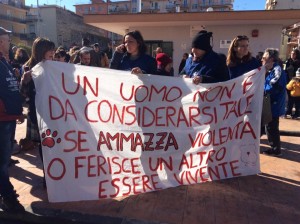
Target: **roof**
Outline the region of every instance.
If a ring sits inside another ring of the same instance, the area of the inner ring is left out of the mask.
[[[141,26],[145,27],[170,26],[185,26],[202,25],[206,26],[211,25],[221,25],[228,26],[226,25],[257,24],[274,24],[281,25],[283,28],[295,23],[300,22],[300,10],[270,10],[248,11],[227,11],[219,12],[221,11],[205,12],[192,12],[186,13],[182,12],[178,13],[152,13],[146,14],[142,13],[130,14],[104,14],[106,15],[92,14],[84,15],[84,22],[88,24],[96,26],[109,31],[123,35],[125,30],[131,27],[137,27]]]

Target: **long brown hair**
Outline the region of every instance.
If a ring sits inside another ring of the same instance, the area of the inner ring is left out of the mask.
[[[43,60],[47,51],[54,50],[55,48],[55,44],[51,41],[45,38],[38,37],[38,39],[37,37],[33,43],[32,50],[32,51],[30,59],[26,62],[25,66],[27,66],[31,69],[32,68],[37,64]]]
[[[249,61],[252,57],[251,53],[248,50],[248,54],[244,56],[243,57],[242,59],[238,58],[237,54],[235,50],[239,45],[239,42],[245,40],[247,40],[249,43],[249,38],[246,36],[242,36],[238,35],[240,36],[235,37],[232,41],[230,46],[228,50],[227,58],[226,62],[227,66],[232,67],[236,66],[239,63],[241,63]]]

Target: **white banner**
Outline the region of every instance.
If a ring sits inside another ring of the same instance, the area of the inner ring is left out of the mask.
[[[264,71],[254,70],[236,79],[221,83],[194,85],[190,79],[149,75],[136,76],[128,72],[69,64],[65,63],[46,61],[33,68],[33,76],[36,88],[36,103],[42,146],[48,195],[50,202],[58,202],[101,199],[131,195],[183,185],[187,185],[223,179],[260,173],[259,160],[260,126],[264,78]]]

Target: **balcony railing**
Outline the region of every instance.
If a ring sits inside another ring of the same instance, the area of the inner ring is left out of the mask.
[[[143,7],[141,10],[142,13],[156,13],[160,11],[160,9],[159,8],[149,7]]]
[[[13,7],[19,8],[23,9],[28,10],[31,8],[20,3],[17,3],[14,1],[9,0],[9,1],[2,3],[4,2],[0,2],[0,6],[2,4],[9,5]]]
[[[174,5],[167,5],[166,7],[166,11],[169,12],[175,12],[176,10],[176,6]]]
[[[188,10],[189,9],[189,5],[187,4],[181,4],[180,7],[181,10]]]
[[[11,21],[25,24],[26,22],[26,20],[24,19],[19,18],[7,15],[0,15],[0,19]]]
[[[16,36],[20,38],[21,40],[32,41],[36,39],[36,34],[34,33],[20,33],[18,34],[17,32]]]
[[[131,11],[127,8],[123,8],[119,7],[114,9],[109,9],[109,14],[121,14],[128,13]]]
[[[38,16],[36,15],[26,15],[26,19],[25,17],[26,22],[35,22],[39,20]]]

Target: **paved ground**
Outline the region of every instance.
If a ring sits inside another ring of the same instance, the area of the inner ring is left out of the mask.
[[[0,211],[0,224],[5,223],[1,218],[25,221],[13,222],[18,224],[29,223],[75,223],[112,223],[128,224],[149,223],[170,223],[179,224],[208,223],[218,224],[231,223],[237,223],[290,224],[299,223],[300,216],[300,137],[282,136],[283,155],[281,158],[266,156],[261,154],[260,158],[261,164],[261,174],[195,185],[178,187],[165,190],[132,196],[115,200],[109,199],[105,200],[62,203],[48,203],[46,190],[43,188],[41,162],[36,149],[32,149],[12,156],[20,162],[10,169],[13,184],[20,195],[20,201],[26,208],[27,213],[20,215],[11,215]],[[292,131],[300,131],[300,120],[280,119],[280,129],[287,132]],[[23,138],[25,134],[25,123],[17,127],[17,139]],[[261,142],[261,151],[268,146],[264,136]]]

